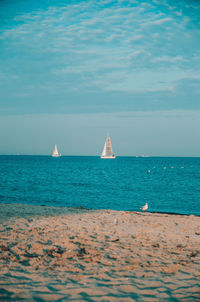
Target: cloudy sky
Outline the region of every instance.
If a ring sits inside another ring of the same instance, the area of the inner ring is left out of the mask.
[[[98,1],[42,0],[0,0],[0,154],[50,154],[54,144],[57,143],[62,154],[71,155],[96,155],[100,153],[107,133],[110,133],[114,150],[117,155],[130,155],[143,154],[167,156],[200,156],[200,1],[196,0],[145,0],[114,1],[106,0]]]

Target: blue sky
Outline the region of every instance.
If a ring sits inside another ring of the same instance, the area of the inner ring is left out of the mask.
[[[0,154],[24,153],[29,154],[49,154],[55,142],[58,144],[63,154],[97,155],[101,152],[106,134],[110,133],[115,153],[121,155],[149,154],[153,155],[200,156],[200,139],[198,143],[198,132],[200,121],[200,1],[190,0],[175,1],[170,0],[128,1],[77,1],[1,0],[0,6]]]

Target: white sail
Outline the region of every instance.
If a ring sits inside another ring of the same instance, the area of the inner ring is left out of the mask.
[[[55,145],[54,148],[52,155],[52,157],[59,157],[62,155],[60,154],[59,153],[57,147],[57,145]]]
[[[108,134],[104,145],[104,146],[101,156],[101,158],[113,159],[116,158],[116,157],[113,152],[112,148],[111,139],[110,141],[110,137]]]

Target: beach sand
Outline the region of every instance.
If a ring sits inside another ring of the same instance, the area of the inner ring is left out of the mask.
[[[9,204],[0,204],[0,211],[0,301],[7,301],[135,301],[200,301],[200,217],[194,216],[148,213],[130,212],[107,210],[91,210],[49,207]]]

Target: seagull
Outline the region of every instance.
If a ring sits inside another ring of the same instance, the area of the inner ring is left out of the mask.
[[[118,224],[118,219],[116,218],[115,217],[114,222],[115,225]]]
[[[146,211],[148,208],[148,204],[147,203],[143,206],[142,206],[141,210],[144,211]]]

